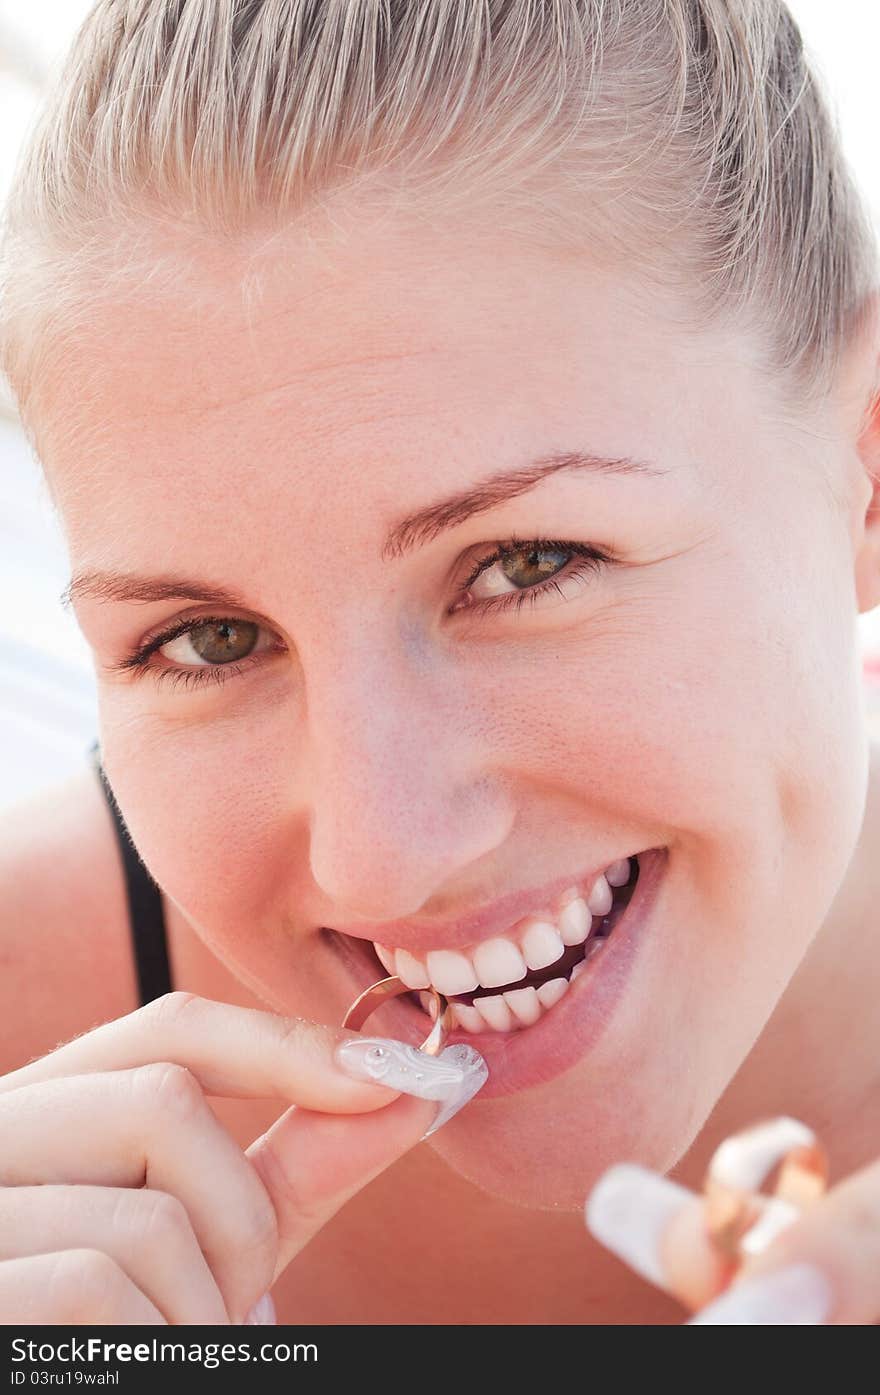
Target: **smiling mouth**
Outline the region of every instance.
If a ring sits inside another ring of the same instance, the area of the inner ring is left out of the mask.
[[[490,986],[479,985],[464,992],[443,994],[451,1005],[457,1027],[466,1032],[505,1032],[529,1027],[554,1007],[607,944],[633,896],[639,876],[639,854],[623,860],[623,876],[629,863],[628,881],[612,888],[612,904],[604,915],[594,914],[587,934],[582,943],[567,944],[553,962],[540,968],[530,968],[513,981]],[[375,979],[389,978],[390,968],[379,957],[371,940],[356,939],[357,956],[367,960]],[[401,1000],[409,999],[426,1016],[430,1016],[431,994],[424,989],[412,988]],[[351,943],[356,937],[329,930],[328,934]]]

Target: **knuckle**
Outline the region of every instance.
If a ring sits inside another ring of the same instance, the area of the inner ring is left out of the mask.
[[[139,1083],[147,1096],[149,1107],[160,1112],[165,1120],[169,1116],[178,1121],[187,1121],[206,1107],[200,1085],[191,1071],[186,1067],[174,1062],[155,1062],[138,1068]]]
[[[193,1232],[186,1208],[178,1198],[168,1193],[144,1188],[131,1193],[131,1200],[123,1198],[119,1216],[120,1228],[129,1234],[134,1230],[140,1243],[151,1249],[164,1250],[179,1250],[182,1241]]]
[[[79,1249],[63,1252],[58,1255],[52,1269],[48,1284],[49,1305],[56,1321],[75,1322],[81,1318],[94,1319],[113,1311],[118,1305],[125,1280],[122,1271],[112,1258],[101,1250]]]
[[[184,990],[174,990],[154,999],[139,1010],[142,1017],[154,1027],[166,1027],[178,1025],[183,1018],[189,1020],[194,1011],[199,1011],[203,1000],[196,995]]]

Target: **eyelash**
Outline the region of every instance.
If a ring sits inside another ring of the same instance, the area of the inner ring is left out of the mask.
[[[505,595],[487,598],[461,608],[465,612],[484,614],[505,612],[512,609],[518,613],[524,605],[532,604],[553,588],[562,596],[559,580],[579,579],[614,563],[614,558],[587,544],[545,539],[521,539],[512,537],[495,546],[494,550],[478,562],[463,584],[462,591],[467,591],[482,573],[495,564],[525,550],[545,550],[565,552],[578,559],[574,565],[567,563],[557,575],[534,586]],[[191,669],[162,669],[148,663],[152,654],[174,639],[200,626],[226,623],[231,616],[199,616],[176,624],[147,642],[114,667],[116,671],[129,671],[138,679],[150,671],[157,682],[170,683],[174,686],[198,687],[211,682],[221,684],[252,666],[251,660],[221,665],[206,665]]]

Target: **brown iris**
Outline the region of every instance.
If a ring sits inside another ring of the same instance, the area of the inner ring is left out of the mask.
[[[507,552],[498,562],[508,579],[515,585],[523,589],[543,580],[560,570],[569,559],[571,554],[561,549],[544,547],[540,548],[524,546]],[[522,566],[532,574],[520,580],[510,572],[521,571]]]
[[[210,621],[189,631],[188,636],[194,650],[207,662],[220,664],[242,659],[250,653],[256,643],[259,627],[256,623],[243,620],[227,621]]]

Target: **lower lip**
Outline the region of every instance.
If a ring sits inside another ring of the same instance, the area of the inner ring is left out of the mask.
[[[463,1042],[476,1048],[486,1060],[490,1075],[479,1093],[482,1099],[511,1094],[552,1080],[588,1054],[611,1024],[618,1001],[622,999],[667,867],[667,849],[657,847],[639,855],[639,875],[632,897],[608,941],[569,988],[564,997],[533,1025],[505,1033],[452,1031],[444,1045]],[[399,1021],[398,1038],[417,1044],[428,1034],[428,1016],[402,996],[389,1000],[384,1010]]]

